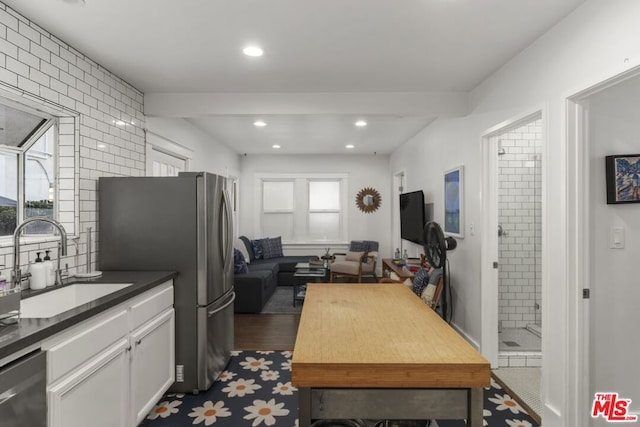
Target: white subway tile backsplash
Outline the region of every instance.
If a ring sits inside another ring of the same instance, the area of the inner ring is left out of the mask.
[[[145,172],[143,94],[84,55],[6,6],[0,2],[0,82],[9,87],[5,90],[11,93],[11,87],[21,89],[14,94],[42,103],[42,99],[55,103],[78,113],[81,126],[77,127],[74,118],[60,120],[59,132],[58,163],[60,168],[58,176],[58,203],[59,219],[68,226],[67,231],[74,234],[96,224],[97,179],[101,176],[127,175],[140,176]],[[115,118],[135,119],[137,125],[124,128],[116,128],[111,121]],[[25,248],[25,256],[34,257],[34,251],[46,247],[54,247],[55,243],[48,242]],[[73,258],[66,257],[73,269]],[[77,220],[81,229],[75,229]]]
[[[26,51],[30,50],[29,49],[30,43],[29,39],[20,34],[12,28],[7,28],[6,37],[7,41]]]

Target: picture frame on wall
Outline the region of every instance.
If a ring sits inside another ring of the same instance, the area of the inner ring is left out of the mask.
[[[464,238],[464,167],[463,165],[451,169],[444,172],[444,234],[460,238]]]
[[[606,174],[607,204],[640,203],[640,154],[626,154],[624,155],[614,155],[606,156]]]

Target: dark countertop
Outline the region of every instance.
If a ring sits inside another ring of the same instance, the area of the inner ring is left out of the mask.
[[[56,286],[40,291],[34,291],[26,290],[22,292],[22,299],[41,294],[49,291],[76,283],[86,283],[88,287],[93,283],[134,283],[132,285],[50,318],[22,318],[16,324],[5,326],[0,326],[0,359],[1,359],[50,337],[65,329],[126,301],[140,294],[177,276],[177,272],[161,271],[104,271],[101,277],[93,279],[72,279],[62,285]]]

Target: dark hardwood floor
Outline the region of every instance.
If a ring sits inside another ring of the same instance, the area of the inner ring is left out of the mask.
[[[297,333],[300,316],[300,314],[235,314],[234,320],[235,340],[235,350],[293,350]]]

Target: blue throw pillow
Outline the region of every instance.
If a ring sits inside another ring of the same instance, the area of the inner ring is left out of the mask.
[[[263,255],[263,259],[269,259],[281,257],[283,256],[283,252],[282,248],[281,237],[271,238],[264,239],[262,243]]]
[[[235,249],[234,250],[234,273],[237,274],[244,274],[248,273],[248,267],[245,260],[243,255],[239,250]]]
[[[263,259],[263,243],[265,239],[256,239],[252,240],[252,246],[253,252],[255,259]]]
[[[350,252],[367,252],[368,250],[368,246],[365,242],[361,241],[351,241],[349,249]]]
[[[244,244],[246,248],[249,255],[249,260],[247,261],[252,261],[256,259],[253,251],[253,245],[251,241],[245,236],[240,236],[239,238]]]
[[[429,283],[429,274],[425,268],[421,267],[414,276],[413,283],[413,291],[416,295],[420,296]]]

